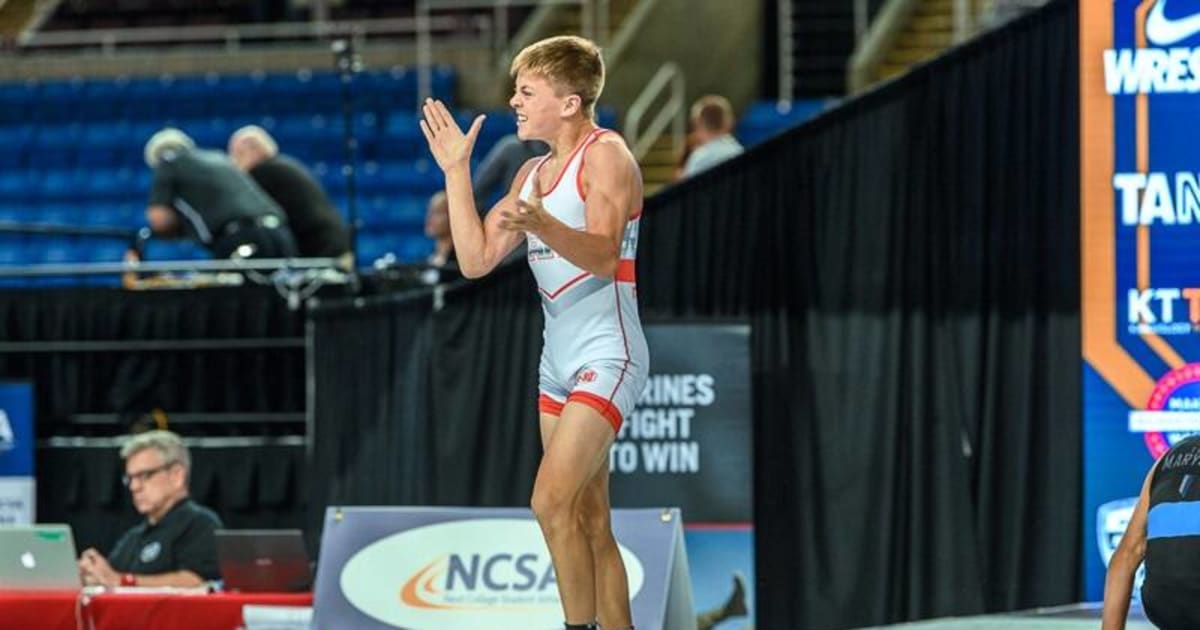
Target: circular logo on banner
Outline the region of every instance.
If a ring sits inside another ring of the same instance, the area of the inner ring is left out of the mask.
[[[144,546],[141,551],[139,556],[142,563],[151,563],[159,557],[161,550],[161,545],[157,540]]]
[[[1171,371],[1159,379],[1147,405],[1148,411],[1163,411],[1200,412],[1200,364],[1189,364]],[[1171,446],[1185,438],[1198,432],[1194,430],[1179,430],[1177,431],[1148,431],[1144,433],[1144,441],[1151,455],[1156,459],[1168,451]]]
[[[562,611],[551,561],[536,521],[521,519],[475,519],[434,524],[387,536],[359,550],[343,567],[339,581],[342,593],[353,607],[386,625],[419,630],[471,630],[500,627],[560,627]],[[642,563],[628,548],[619,548],[628,574],[631,600],[641,589],[645,578]]]

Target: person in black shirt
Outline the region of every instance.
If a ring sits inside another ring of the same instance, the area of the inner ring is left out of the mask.
[[[186,237],[198,240],[211,250],[215,258],[285,258],[296,256],[296,247],[283,210],[245,174],[239,171],[226,155],[218,151],[197,149],[189,137],[178,129],[166,128],[153,135],[145,146],[145,161],[156,172],[146,214],[152,231],[157,235],[167,237]]]
[[[1124,630],[1135,576],[1139,565],[1145,560],[1145,580],[1142,590],[1142,605],[1148,619],[1156,626],[1165,630],[1200,628],[1200,436],[1192,436],[1177,443],[1152,466],[1143,484],[1140,495],[1126,529],[1110,561],[1105,585],[1102,626],[1104,630]]]
[[[340,213],[330,200],[319,183],[301,163],[289,156],[280,154],[275,140],[261,127],[250,125],[238,129],[231,137],[228,144],[229,155],[238,168],[246,172],[286,213],[301,256],[339,258],[343,267],[350,268],[352,264],[349,230]]]
[[[140,434],[124,445],[121,451],[126,471],[123,480],[129,489],[135,509],[146,519],[123,534],[107,558],[92,547],[84,551],[79,561],[80,576],[84,583],[108,586],[153,586],[194,587],[220,578],[215,545],[215,530],[222,528],[221,520],[209,509],[199,505],[189,498],[190,455],[178,435],[168,431],[155,430]]]

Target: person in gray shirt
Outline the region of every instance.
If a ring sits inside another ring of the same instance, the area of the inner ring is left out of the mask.
[[[178,129],[166,128],[153,135],[145,146],[144,160],[155,172],[146,213],[147,220],[154,235],[170,238],[191,238],[199,241],[210,250],[215,258],[284,258],[297,256],[296,244],[282,209],[222,152],[197,148],[191,138]]]
[[[547,154],[550,150],[546,143],[536,140],[523,141],[514,133],[500,138],[481,161],[472,182],[477,210],[484,215],[496,200],[508,192],[518,171],[530,159]]]
[[[696,101],[691,110],[691,118],[694,129],[692,136],[696,143],[684,166],[683,176],[688,177],[713,167],[743,152],[743,147],[732,135],[734,124],[734,116],[731,104],[725,97],[717,95],[706,95]]]

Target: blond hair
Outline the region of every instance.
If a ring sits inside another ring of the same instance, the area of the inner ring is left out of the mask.
[[[520,73],[525,72],[542,77],[568,93],[578,95],[581,100],[581,107],[589,118],[594,116],[595,105],[603,89],[605,81],[605,68],[600,49],[593,41],[577,36],[556,36],[533,43],[522,50],[513,60],[509,74],[515,79]]]

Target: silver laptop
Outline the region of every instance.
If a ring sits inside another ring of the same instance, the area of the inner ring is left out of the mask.
[[[49,589],[73,590],[80,588],[74,543],[70,526],[61,524],[45,524],[30,526],[0,526],[0,590]]]

